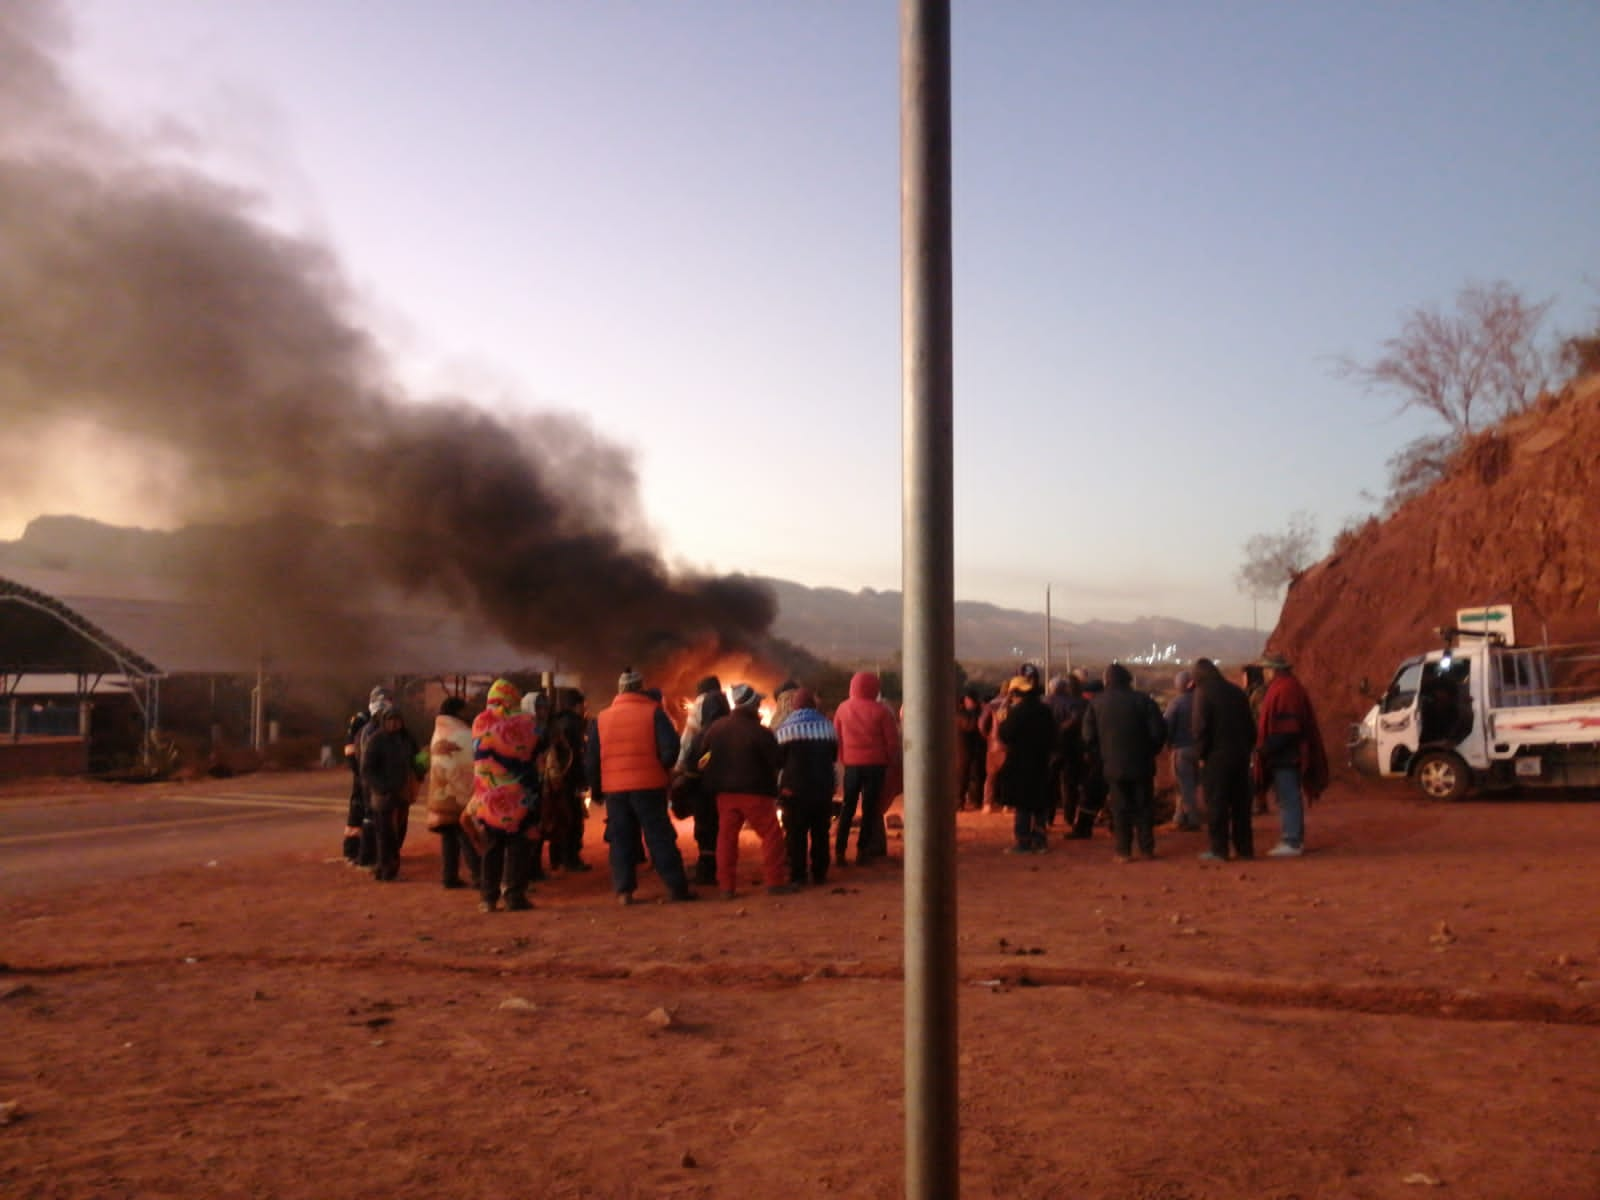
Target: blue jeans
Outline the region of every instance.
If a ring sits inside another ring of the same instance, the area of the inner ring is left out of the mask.
[[[637,866],[634,855],[641,829],[656,873],[672,896],[686,893],[688,887],[681,856],[677,846],[676,832],[668,813],[666,789],[606,793],[605,800],[608,827],[609,861],[614,892],[631,894],[637,886]]]
[[[1294,848],[1302,848],[1304,839],[1304,808],[1299,769],[1294,766],[1280,766],[1272,768],[1272,781],[1280,812],[1281,842]]]
[[[1179,792],[1179,806],[1175,818],[1185,824],[1196,826],[1200,824],[1198,812],[1198,794],[1199,782],[1198,749],[1193,746],[1186,746],[1173,751],[1173,765]]]

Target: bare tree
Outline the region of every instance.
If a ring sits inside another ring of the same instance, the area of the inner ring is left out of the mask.
[[[1447,423],[1453,442],[1468,435],[1486,418],[1491,421],[1528,408],[1548,382],[1550,355],[1537,344],[1540,327],[1553,301],[1530,303],[1510,284],[1502,281],[1487,285],[1469,284],[1458,293],[1455,313],[1419,308],[1410,313],[1400,334],[1383,342],[1383,353],[1371,362],[1341,359],[1337,373],[1372,388],[1399,393],[1402,409],[1416,407],[1435,414]]]
[[[1280,533],[1265,533],[1252,536],[1243,546],[1244,560],[1235,577],[1237,588],[1251,597],[1253,604],[1253,621],[1258,602],[1275,600],[1291,580],[1313,562],[1317,533],[1316,521],[1308,512],[1298,511],[1291,516],[1285,530]]]

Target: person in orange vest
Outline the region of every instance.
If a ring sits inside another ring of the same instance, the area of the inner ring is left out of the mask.
[[[659,703],[645,691],[642,675],[629,668],[620,673],[617,698],[590,723],[585,748],[585,768],[592,795],[605,802],[613,888],[621,905],[632,904],[637,882],[636,848],[642,831],[655,870],[674,901],[695,900],[698,896],[690,889],[668,809],[669,772],[680,751],[680,737]]]

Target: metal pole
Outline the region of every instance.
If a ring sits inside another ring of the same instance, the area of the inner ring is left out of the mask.
[[[903,606],[905,687],[905,987],[906,1195],[910,1200],[951,1200],[959,1195],[956,907],[954,773],[956,708],[953,583],[953,427],[950,77],[950,14],[948,0],[901,0]]]
[[[1051,677],[1052,646],[1051,635],[1051,585],[1047,584],[1045,590],[1045,616],[1043,676],[1047,684]]]

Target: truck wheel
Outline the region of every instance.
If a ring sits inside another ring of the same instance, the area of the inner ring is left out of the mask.
[[[1428,751],[1417,757],[1412,770],[1413,779],[1424,795],[1431,799],[1445,801],[1456,801],[1465,797],[1471,786],[1471,774],[1465,763],[1455,754],[1445,751]]]

